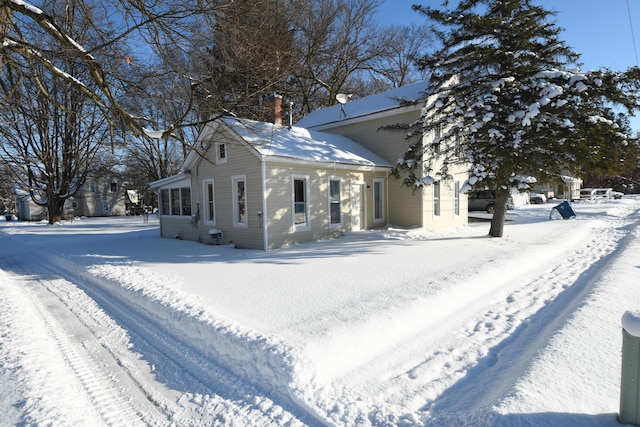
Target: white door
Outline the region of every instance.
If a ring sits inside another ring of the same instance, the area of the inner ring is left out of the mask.
[[[357,231],[362,230],[362,184],[351,184],[351,193],[350,197],[351,205],[351,231]]]

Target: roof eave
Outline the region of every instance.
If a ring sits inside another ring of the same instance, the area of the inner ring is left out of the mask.
[[[414,104],[412,105],[400,106],[361,115],[354,117],[348,117],[307,127],[309,129],[320,131],[368,121],[372,121],[407,113],[414,111],[417,112],[422,112],[423,104]]]
[[[189,179],[191,178],[191,172],[180,172],[178,174],[154,181],[149,184],[149,189],[156,190],[176,182]]]
[[[394,167],[390,165],[381,165],[372,163],[370,164],[361,164],[344,162],[328,161],[301,159],[296,158],[279,156],[263,156],[263,161],[268,163],[285,164],[290,165],[307,166],[320,167],[328,169],[350,170],[367,171],[388,171]]]

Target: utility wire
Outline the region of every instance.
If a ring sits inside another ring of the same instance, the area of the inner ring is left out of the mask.
[[[640,66],[640,64],[638,60],[638,55],[637,51],[635,38],[632,20],[629,2],[629,0],[626,1],[630,27],[633,46],[636,63],[636,66]]]

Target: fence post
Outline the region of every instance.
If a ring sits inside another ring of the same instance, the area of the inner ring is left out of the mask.
[[[640,426],[640,312],[634,312],[626,311],[622,318],[623,335],[622,354],[621,377],[620,406],[620,410],[618,420],[620,423]]]

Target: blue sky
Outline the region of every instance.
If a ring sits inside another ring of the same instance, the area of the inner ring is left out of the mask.
[[[640,0],[629,0],[627,8],[627,0],[540,0],[536,3],[549,10],[557,11],[556,23],[565,30],[560,37],[576,51],[580,53],[585,70],[607,67],[613,70],[625,70],[630,67],[638,65],[636,53],[640,56]],[[380,8],[380,21],[386,23],[425,23],[426,19],[421,14],[411,11],[411,5],[416,3],[433,7],[440,7],[442,0],[385,0]],[[632,117],[632,128],[640,132],[640,117]],[[631,24],[633,25],[636,49],[633,42]]]

